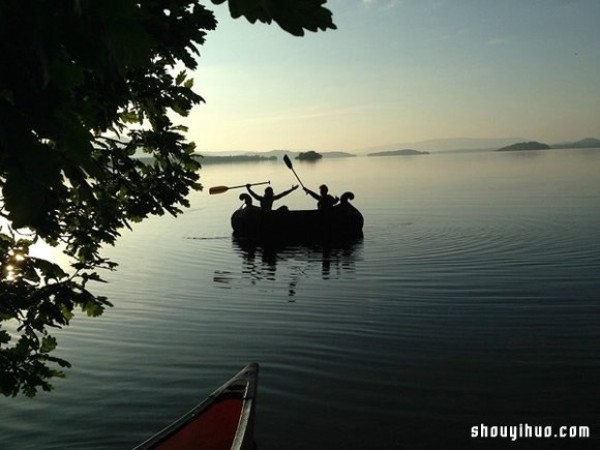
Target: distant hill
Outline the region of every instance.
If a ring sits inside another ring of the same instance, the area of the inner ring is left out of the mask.
[[[320,152],[324,158],[339,158],[352,157],[356,157],[356,155],[350,153],[338,151],[332,151],[330,152]]]
[[[574,142],[568,142],[557,144],[553,144],[551,148],[558,149],[566,149],[571,148],[575,149],[580,148],[600,148],[600,140],[595,138],[585,138],[581,140]]]
[[[409,143],[409,142],[375,146],[358,150],[354,153],[339,151],[324,151],[316,150],[325,158],[337,158],[361,156],[369,154],[391,153],[387,156],[393,156],[397,149],[416,149],[416,151],[435,153],[440,152],[458,153],[469,152],[482,152],[495,150],[510,151],[504,149],[518,143],[536,142],[524,137],[508,137],[506,138],[455,138],[426,140]],[[199,151],[205,158],[205,163],[214,156],[221,156],[225,157],[249,155],[268,158],[273,157],[280,159],[286,154],[292,159],[298,156],[301,152],[292,150],[280,149],[275,149],[266,152],[238,151],[221,152]],[[600,148],[600,138],[588,137],[574,142],[562,142],[549,144],[550,148],[557,149],[571,149]]]
[[[430,154],[429,152],[419,151],[411,149],[402,149],[404,150],[383,151],[381,152],[369,153],[368,156],[405,156],[422,155],[426,155]]]
[[[530,141],[528,142],[521,142],[497,149],[496,151],[513,151],[534,150],[545,150],[553,148],[546,144],[534,141]]]
[[[360,153],[367,153],[389,151],[393,151],[399,148],[412,148],[431,152],[452,151],[457,152],[462,151],[485,150],[496,149],[517,142],[525,141],[527,138],[519,137],[508,137],[506,138],[457,138],[435,139],[413,142],[396,143],[372,147],[360,150]]]

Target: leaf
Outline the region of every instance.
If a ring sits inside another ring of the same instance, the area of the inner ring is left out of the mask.
[[[136,112],[132,111],[125,111],[120,114],[120,118],[123,122],[128,123],[141,123],[140,117],[139,116]]]
[[[74,315],[72,311],[64,305],[61,305],[60,309],[62,316],[63,316],[67,323],[71,320],[73,319]]]
[[[61,358],[47,356],[49,357],[44,358],[48,361],[49,361],[57,363],[60,367],[67,368],[71,368],[72,366],[69,362]],[[65,374],[62,372],[58,371],[54,371],[54,375],[60,378],[65,378]]]
[[[55,338],[51,336],[45,336],[42,340],[42,342],[40,348],[40,352],[43,353],[49,353],[54,350],[55,350],[57,346],[57,342]]]
[[[81,305],[82,310],[86,313],[88,317],[97,317],[101,315],[104,311],[104,307],[100,304],[92,300],[87,301]]]
[[[181,70],[176,77],[175,82],[177,86],[180,86],[185,80],[187,75],[185,70]]]

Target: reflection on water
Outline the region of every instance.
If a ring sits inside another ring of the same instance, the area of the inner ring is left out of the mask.
[[[338,246],[291,246],[272,244],[261,244],[248,240],[234,238],[232,242],[233,252],[241,258],[241,266],[238,272],[227,270],[215,270],[213,280],[218,286],[227,289],[233,288],[240,280],[242,286],[256,286],[263,282],[285,282],[288,297],[294,297],[302,286],[304,281],[316,276],[323,280],[338,279],[342,277],[353,278],[357,276],[355,263],[362,253],[363,243],[362,239]],[[278,264],[281,270],[278,274]]]
[[[344,248],[258,246],[232,240],[230,220],[238,195],[192,193],[193,210],[175,219],[164,216],[137,225],[107,254],[121,265],[97,291],[113,300],[116,306],[99,319],[80,317],[58,335],[60,352],[75,364],[53,393],[41,393],[33,402],[26,399],[0,399],[0,449],[131,448],[184,412],[247,361],[262,363],[256,436],[261,450],[508,448],[599,448],[598,381],[600,377],[599,286],[600,150],[539,152],[535,155],[494,153],[441,155],[419,158],[354,158],[324,160],[313,166],[302,166],[303,179],[314,186],[325,179],[334,193],[351,186],[359,208],[367,218],[364,240]],[[471,426],[489,424],[590,425],[591,439],[512,442],[470,439]],[[280,163],[210,167],[203,174],[205,185],[239,184],[248,177],[270,179],[274,186],[287,186],[291,174]],[[303,195],[288,196],[289,209],[314,208],[314,201]]]

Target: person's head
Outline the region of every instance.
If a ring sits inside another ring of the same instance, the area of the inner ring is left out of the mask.
[[[265,190],[264,192],[266,197],[272,197],[274,195],[272,187],[268,186],[270,187],[265,188]]]
[[[249,194],[244,193],[239,196],[239,199],[243,201],[246,207],[247,206],[252,206],[252,199]]]
[[[324,184],[319,187],[321,195],[327,195],[328,191],[328,187]]]

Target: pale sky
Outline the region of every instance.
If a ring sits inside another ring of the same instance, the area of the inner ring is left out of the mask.
[[[332,12],[338,29],[294,38],[275,25],[249,24],[245,19],[231,20],[226,5],[210,5],[220,22],[216,30],[208,34],[195,76],[195,89],[207,102],[195,108],[186,123],[199,151],[267,151],[272,149],[353,151],[383,145],[441,138],[496,138],[517,136],[549,143],[600,136],[600,0],[329,0],[326,5]]]

